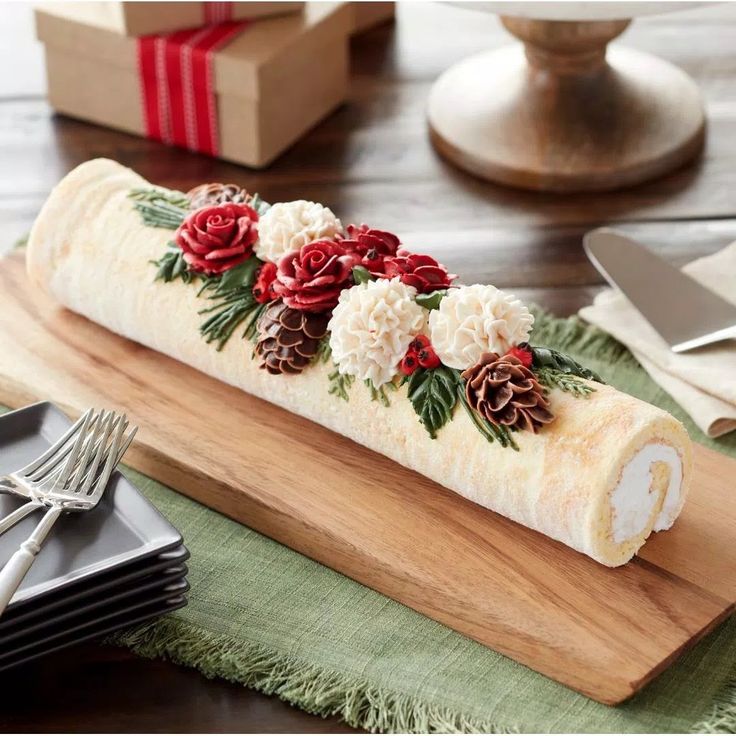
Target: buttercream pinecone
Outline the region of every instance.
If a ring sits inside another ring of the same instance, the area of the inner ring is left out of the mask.
[[[318,351],[320,342],[327,332],[329,316],[321,313],[310,313],[291,308],[280,301],[270,304],[259,319],[258,328],[259,335],[255,353],[260,357],[262,367],[272,374],[280,374],[285,373],[298,374],[306,367]]]
[[[252,198],[250,194],[244,189],[234,184],[210,183],[206,183],[193,188],[186,195],[189,200],[189,206],[190,210],[195,210],[203,207],[229,203],[244,204],[248,204]]]
[[[517,357],[510,355],[500,357],[495,353],[487,352],[482,354],[480,360],[462,373],[465,384],[466,399],[470,407],[493,424],[537,432],[539,428],[551,422],[555,418],[549,410],[549,402],[542,387],[533,374]]]

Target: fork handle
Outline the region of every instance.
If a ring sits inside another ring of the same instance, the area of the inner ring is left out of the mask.
[[[5,532],[35,510],[45,506],[42,502],[32,500],[19,507],[5,517],[0,522],[0,534]]]
[[[0,616],[2,614],[20,585],[35,559],[43,542],[54,524],[63,511],[62,506],[51,506],[31,534],[21,545],[0,571]]]

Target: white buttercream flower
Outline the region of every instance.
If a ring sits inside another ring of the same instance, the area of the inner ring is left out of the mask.
[[[258,225],[259,238],[254,247],[256,255],[263,260],[277,263],[288,252],[297,251],[303,246],[312,241],[324,238],[332,239],[342,231],[342,224],[330,209],[318,203],[303,200],[273,204],[260,218]]]
[[[527,308],[519,299],[490,285],[475,284],[451,289],[441,302],[438,309],[432,310],[429,317],[430,337],[433,348],[443,363],[450,367],[463,370],[477,363],[483,352],[494,352],[502,356],[512,347],[528,339],[534,319]]]
[[[425,324],[425,310],[413,301],[417,290],[402,283],[399,278],[365,282],[342,291],[328,326],[333,360],[341,373],[355,376],[363,380],[370,379],[375,387],[379,387],[393,378],[413,338],[421,331]]]

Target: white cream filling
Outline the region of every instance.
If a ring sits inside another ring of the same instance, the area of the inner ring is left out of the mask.
[[[681,458],[675,449],[668,445],[657,443],[644,445],[624,468],[618,484],[611,495],[611,504],[613,509],[612,534],[614,543],[621,543],[642,533],[646,527],[658,498],[656,493],[651,492],[653,463],[660,462],[666,463],[670,469],[668,490],[662,507],[653,528],[656,532],[670,527],[680,497],[683,471]]]

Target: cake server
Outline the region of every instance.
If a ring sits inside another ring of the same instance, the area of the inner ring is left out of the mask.
[[[677,354],[720,341],[736,338],[736,307],[637,242],[612,229],[602,228],[587,233],[584,238],[584,249],[591,262],[610,284],[619,289]]]

